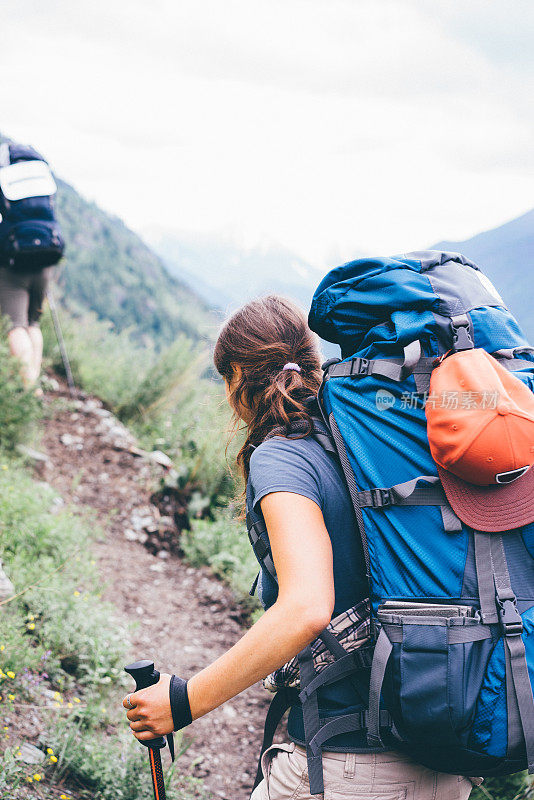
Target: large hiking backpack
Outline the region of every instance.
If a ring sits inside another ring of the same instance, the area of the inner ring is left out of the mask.
[[[340,345],[343,359],[327,361],[320,400],[346,476],[365,553],[376,642],[370,678],[369,709],[364,720],[369,744],[402,749],[429,768],[452,773],[483,776],[509,774],[527,767],[534,772],[534,704],[531,683],[534,679],[534,523],[502,533],[481,533],[460,522],[446,500],[429,448],[424,404],[436,359],[449,351],[473,346],[485,350],[534,390],[534,352],[501,298],[476,265],[460,254],[425,251],[389,258],[359,259],[331,271],[316,290],[309,318],[310,327],[323,338]],[[320,782],[310,775],[313,793],[322,790]]]
[[[48,165],[41,155],[30,146],[4,142],[0,147],[0,265],[23,270],[34,270],[57,264],[64,252],[64,242],[54,213],[53,200],[57,187]]]

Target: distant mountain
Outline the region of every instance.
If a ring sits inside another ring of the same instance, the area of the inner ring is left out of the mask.
[[[214,313],[205,301],[184,283],[168,272],[160,258],[118,218],[103,211],[95,204],[84,199],[73,187],[56,177],[58,191],[55,201],[56,211],[66,242],[66,256],[58,267],[59,296],[63,304],[73,312],[94,311],[99,318],[111,321],[117,331],[129,329],[132,336],[141,341],[158,345],[168,343],[182,333],[196,341],[212,339],[221,314]],[[11,140],[0,133],[0,143]]]
[[[434,245],[433,249],[460,252],[473,260],[485,272],[495,285],[512,312],[517,318],[531,343],[534,344],[534,209],[503,225],[477,235],[470,239],[458,242],[444,241]]]
[[[210,304],[224,310],[235,308],[255,296],[274,292],[284,294],[294,299],[308,309],[313,292],[323,276],[323,270],[314,267],[290,251],[280,246],[271,245],[242,248],[230,241],[215,237],[165,232],[148,231],[145,235],[147,240],[164,261],[170,272],[185,282],[203,297]]]
[[[219,317],[209,310],[207,303],[175,276],[170,274],[159,257],[119,219],[106,213],[93,203],[86,200],[68,184],[59,179],[56,210],[67,244],[66,256],[60,267],[58,280],[64,304],[73,310],[86,308],[95,312],[100,318],[110,320],[117,330],[130,329],[136,338],[158,344],[170,343],[181,332],[194,340],[211,339]]]

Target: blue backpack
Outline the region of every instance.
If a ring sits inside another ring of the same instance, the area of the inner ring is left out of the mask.
[[[320,400],[324,418],[332,433],[350,492],[366,559],[375,643],[369,686],[369,707],[365,721],[369,745],[402,749],[428,768],[451,773],[486,776],[508,774],[527,768],[534,772],[534,703],[531,684],[534,679],[534,523],[499,534],[481,533],[461,523],[447,503],[428,444],[424,403],[436,358],[448,351],[477,347],[488,351],[534,391],[534,353],[513,316],[479,267],[460,254],[425,250],[389,258],[359,259],[330,271],[315,292],[309,317],[310,327],[324,339],[340,345],[342,358],[326,362]],[[312,791],[321,790],[321,780],[314,780]]]
[[[41,155],[30,146],[12,143],[0,144],[0,265],[22,270],[36,270],[56,264],[63,256],[65,245],[54,211],[53,198],[57,188],[47,163]]]

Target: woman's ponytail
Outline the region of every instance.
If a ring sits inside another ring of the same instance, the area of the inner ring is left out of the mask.
[[[232,392],[231,402],[237,419],[240,415],[238,409],[247,409],[247,438],[236,459],[246,480],[248,476],[250,457],[254,448],[260,444],[274,428],[287,432],[292,422],[303,419],[309,432],[313,426],[305,400],[316,393],[321,382],[320,355],[317,339],[308,327],[304,313],[292,302],[279,296],[274,295],[252,301],[241,308],[226,322],[220,333],[215,347],[214,360],[216,368],[229,384]]]

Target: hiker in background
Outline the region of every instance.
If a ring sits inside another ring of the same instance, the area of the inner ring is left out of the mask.
[[[318,635],[338,636],[356,665],[370,649],[368,591],[363,550],[355,528],[352,507],[339,462],[320,441],[324,433],[309,400],[319,389],[322,375],[318,341],[308,328],[303,312],[282,297],[271,296],[248,303],[225,323],[215,347],[215,366],[225,381],[227,397],[237,422],[246,425],[246,437],[237,459],[246,487],[249,533],[261,566],[257,589],[266,612],[232,649],[187,681],[162,674],[159,684],[127,696],[123,702],[133,733],[141,742],[180,729],[262,679],[273,688],[286,687],[275,696],[283,701],[278,716],[289,706],[288,743],[271,745],[262,755],[262,776],[253,793],[253,800],[284,800],[310,798],[305,730],[307,724],[299,698],[298,674],[302,679],[311,662],[328,658]],[[401,753],[367,744],[366,732],[348,724],[346,732],[326,740],[312,768],[322,770],[327,796],[333,800],[374,794],[425,800],[468,799],[472,786],[468,779],[427,769]],[[368,699],[368,668],[319,689],[320,717],[362,716]]]
[[[48,165],[41,155],[30,146],[4,142],[0,147],[0,312],[8,318],[9,331],[8,336],[11,353],[21,361],[23,381],[28,388],[35,385],[40,377],[43,344],[39,323],[53,267],[63,255],[64,245],[55,216],[52,199],[57,187]]]

